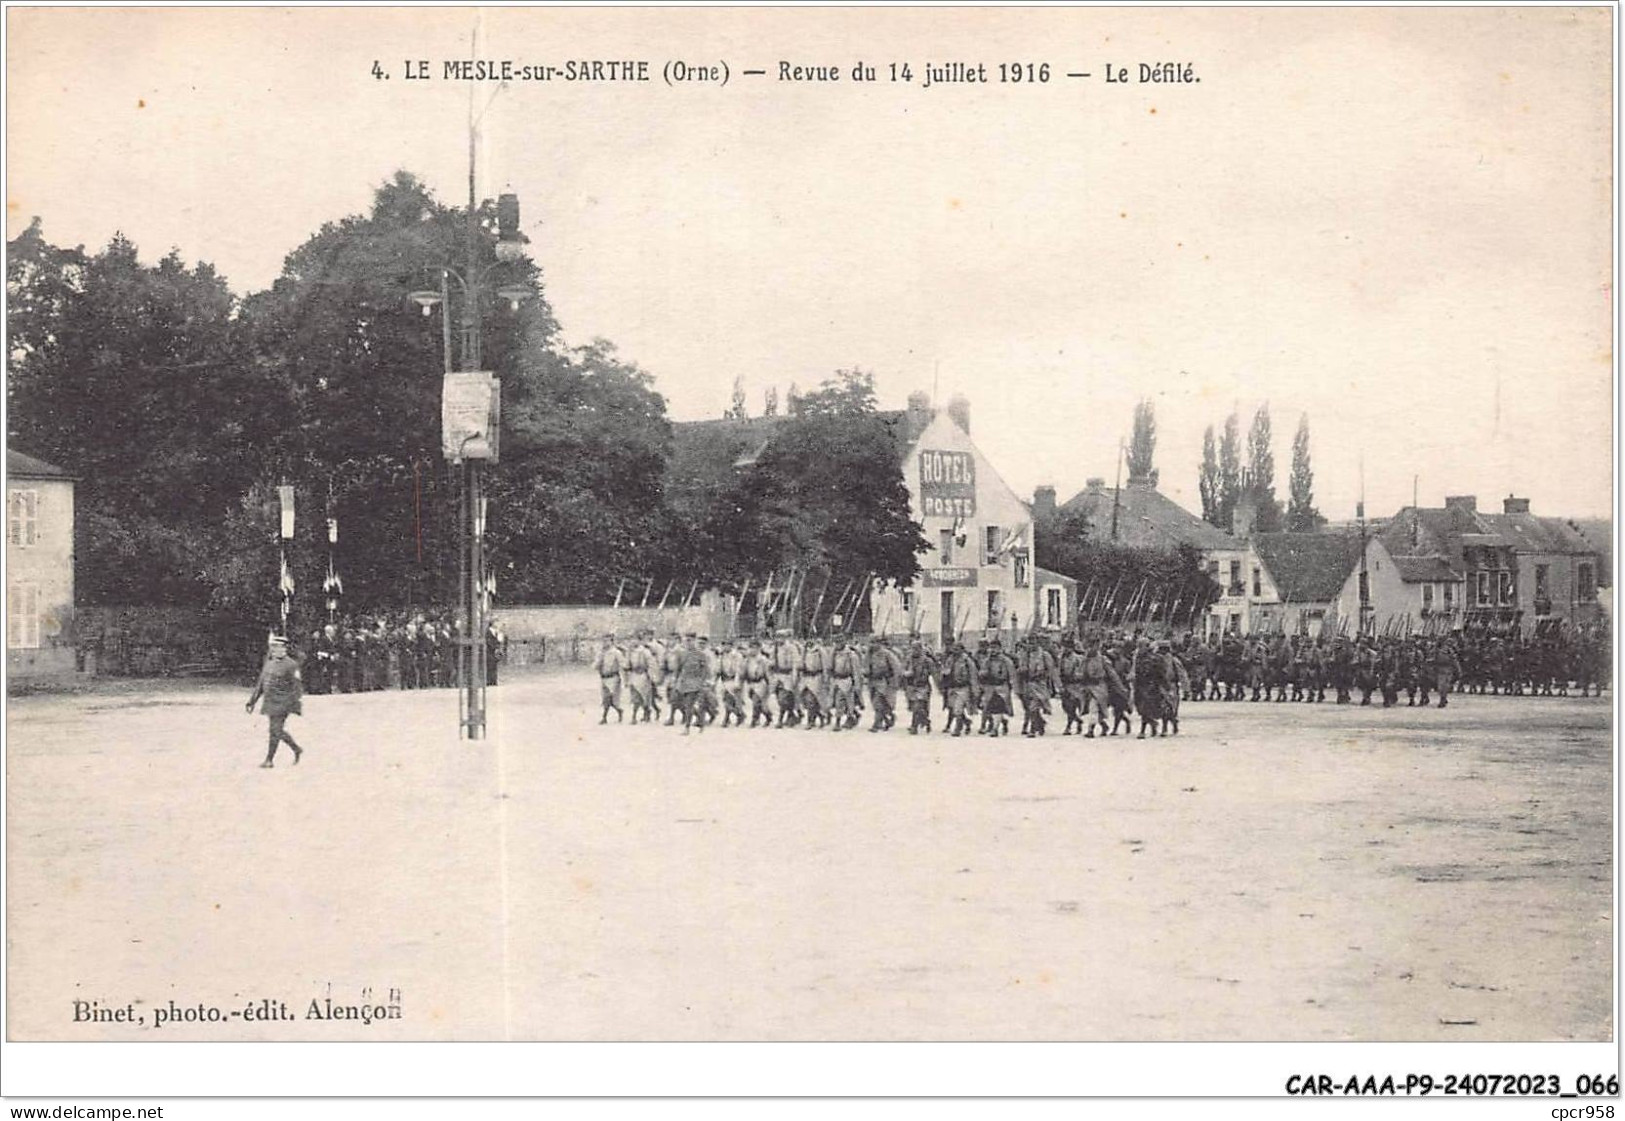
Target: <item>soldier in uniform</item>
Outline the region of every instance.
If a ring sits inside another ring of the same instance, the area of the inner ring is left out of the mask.
[[[627,655],[627,664],[624,677],[629,693],[633,724],[637,724],[641,713],[644,723],[650,722],[655,716],[655,698],[652,672],[659,660],[648,644],[653,632],[642,631]]]
[[[797,725],[801,718],[799,707],[796,675],[799,667],[801,653],[797,645],[791,638],[789,630],[780,630],[772,655],[772,686],[778,713],[776,726],[780,728]]]
[[[896,653],[891,650],[886,636],[874,636],[871,641],[866,659],[868,691],[875,715],[869,732],[873,733],[888,730],[895,725],[895,697],[902,680],[902,665]]]
[[[1148,730],[1159,736],[1163,697],[1162,688],[1163,682],[1160,662],[1145,640],[1141,639],[1136,648],[1131,669],[1132,697],[1134,708],[1140,717],[1141,724],[1138,738],[1145,738]]]
[[[771,726],[773,719],[768,706],[771,689],[771,661],[763,651],[762,644],[759,639],[752,639],[750,649],[744,660],[743,669],[746,693],[751,707],[750,726],[756,728],[759,720],[763,725]]]
[[[805,716],[807,730],[827,726],[830,721],[830,660],[827,652],[815,637],[809,637],[802,645],[798,679],[797,696]]]
[[[680,711],[677,697],[678,691],[676,676],[687,651],[695,647],[693,634],[685,635],[680,641],[674,632],[671,643],[664,648],[662,671],[662,677],[665,683],[668,712],[664,725],[672,727]],[[688,726],[689,717],[684,710],[684,728]]]
[[[262,713],[268,717],[269,725],[268,751],[261,768],[274,767],[274,758],[280,742],[286,742],[293,751],[296,766],[302,757],[302,749],[286,730],[285,723],[288,716],[301,713],[303,686],[299,664],[288,655],[286,641],[282,636],[273,634],[269,639],[267,656],[245,708],[251,715],[255,704],[263,698]]]
[[[698,693],[699,718],[702,727],[715,721],[719,711],[717,689],[720,667],[716,652],[710,645],[709,635],[699,635],[697,639],[697,649],[705,669],[705,679]]]
[[[996,736],[1008,734],[1009,717],[1013,710],[1013,692],[1017,676],[1015,662],[1003,651],[1001,639],[994,637],[989,640],[986,660],[980,673],[983,712],[982,733]]]
[[[1161,641],[1155,647],[1153,658],[1158,670],[1160,697],[1159,716],[1161,723],[1159,735],[1179,734],[1179,708],[1182,694],[1185,690],[1182,685],[1183,669],[1179,661],[1172,653],[1169,642]]]
[[[1061,688],[1058,662],[1040,639],[1033,638],[1026,642],[1018,667],[1024,716],[1023,735],[1029,739],[1046,733],[1046,718],[1051,710],[1051,699]]]
[[[946,729],[955,737],[970,734],[970,715],[972,698],[979,686],[976,661],[960,641],[953,641],[943,667],[939,682],[948,716]]]
[[[1107,714],[1113,690],[1113,680],[1117,675],[1109,657],[1104,654],[1099,640],[1095,640],[1090,643],[1082,659],[1080,680],[1085,697],[1079,726],[1086,724],[1085,738],[1095,738],[1095,727],[1099,727],[1102,738],[1114,730],[1108,723]],[[1095,717],[1094,723],[1088,723],[1086,719],[1092,705]],[[1117,681],[1117,689],[1121,692],[1121,682]]]
[[[1454,649],[1454,643],[1446,637],[1438,642],[1433,653],[1433,669],[1434,681],[1438,694],[1437,708],[1447,707],[1450,693],[1461,672],[1461,666]]]
[[[937,662],[920,637],[916,635],[911,638],[908,654],[904,664],[902,681],[904,694],[911,716],[910,735],[916,735],[923,731],[929,733],[931,729],[929,717],[930,699],[938,668]]]
[[[668,702],[671,706],[673,718],[680,711],[683,717],[682,728],[684,736],[689,735],[691,726],[696,724],[702,733],[704,726],[704,713],[701,696],[712,680],[713,671],[704,652],[697,647],[695,634],[691,632],[684,636],[683,644],[668,651],[668,664],[675,662],[671,675]]]
[[[831,669],[833,730],[837,732],[855,727],[859,721],[858,704],[860,699],[862,663],[850,640],[843,637],[839,642],[831,657]]]
[[[1061,702],[1067,720],[1062,736],[1069,736],[1084,729],[1089,697],[1084,678],[1085,655],[1078,649],[1076,638],[1069,634],[1063,640],[1063,648],[1058,667],[1061,680]]]
[[[493,687],[498,684],[498,668],[501,662],[506,661],[507,649],[507,637],[494,617],[488,622],[484,639],[486,646],[486,685]]]
[[[746,718],[744,693],[745,687],[745,657],[730,639],[724,642],[718,656],[719,678],[723,706],[722,727],[743,725]]]
[[[601,648],[594,661],[594,667],[600,676],[602,713],[600,724],[607,724],[607,718],[611,708],[616,712],[618,724],[624,720],[621,700],[626,681],[629,664],[626,653],[612,633],[603,636]],[[634,724],[637,711],[634,707]]]

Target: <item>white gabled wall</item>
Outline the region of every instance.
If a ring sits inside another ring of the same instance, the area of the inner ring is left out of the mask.
[[[904,456],[902,471],[913,517],[922,524],[929,549],[918,557],[923,572],[911,589],[881,588],[870,595],[876,631],[898,636],[915,632],[935,642],[943,636],[942,592],[951,591],[955,628],[963,617],[963,633],[980,637],[987,625],[987,592],[997,590],[1004,619],[1004,636],[1008,641],[1013,627],[1023,633],[1030,627],[1038,602],[1031,510],[1010,488],[969,437],[944,410],[939,410]],[[939,549],[941,531],[954,528],[955,518],[925,514],[921,493],[920,458],[922,451],[964,452],[971,456],[975,477],[975,513],[959,527],[966,544],[955,548],[950,565],[945,565]],[[998,526],[1001,540],[1013,528],[1019,528],[1026,553],[1026,587],[1016,586],[1016,558],[1008,553],[995,565],[983,565],[987,526]],[[929,570],[947,567],[974,569],[974,586],[939,587],[929,582]],[[904,608],[905,591],[912,593],[913,611]]]

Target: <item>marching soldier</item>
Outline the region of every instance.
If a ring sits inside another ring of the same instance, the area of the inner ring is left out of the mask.
[[[683,644],[667,652],[667,663],[672,666],[668,699],[672,718],[681,711],[683,735],[687,736],[695,723],[703,733],[704,721],[701,694],[711,681],[713,671],[705,654],[696,644],[696,634],[690,632],[684,635]]]
[[[989,641],[986,661],[980,672],[983,715],[982,733],[996,736],[1008,734],[1009,716],[1013,710],[1012,691],[1016,682],[1016,667],[1010,656],[1003,651],[1001,639],[994,637]]]
[[[809,637],[802,646],[798,679],[798,699],[804,713],[808,730],[829,725],[830,720],[830,697],[829,688],[830,660],[827,652],[817,638]]]
[[[911,716],[910,735],[916,735],[923,731],[929,733],[931,729],[929,717],[930,699],[938,667],[936,661],[919,636],[915,635],[911,640],[907,659],[904,665],[902,682],[904,694]]]
[[[705,668],[705,679],[700,689],[698,698],[701,726],[714,722],[718,714],[717,684],[720,673],[719,661],[715,650],[711,648],[708,635],[699,635],[697,641],[697,649]]]
[[[772,654],[772,688],[778,710],[777,727],[781,728],[798,724],[801,717],[798,704],[796,674],[800,663],[801,652],[787,630],[780,630]]]
[[[979,687],[978,670],[975,660],[962,643],[956,640],[952,644],[939,679],[939,686],[943,694],[948,716],[947,728],[954,737],[969,734],[972,699]]]
[[[1094,738],[1096,725],[1104,737],[1109,731],[1106,715],[1112,691],[1112,682],[1117,676],[1110,660],[1103,654],[1098,639],[1090,642],[1087,653],[1082,660],[1080,680],[1085,697],[1081,714],[1086,718],[1092,702],[1097,722],[1088,726],[1085,732],[1086,738]],[[1110,728],[1110,734],[1115,734],[1115,723]],[[1120,679],[1117,683],[1117,690],[1122,692]],[[1080,726],[1088,722],[1080,719]]]
[[[1029,738],[1044,735],[1052,698],[1060,689],[1059,667],[1054,656],[1038,638],[1028,639],[1021,651],[1018,667],[1024,716],[1023,735]]]
[[[902,679],[902,667],[897,655],[890,649],[886,636],[875,636],[871,641],[867,656],[867,680],[870,699],[874,709],[874,717],[870,732],[874,733],[890,729],[895,723],[895,698]]]
[[[677,695],[679,691],[676,676],[687,651],[694,646],[692,634],[685,635],[680,642],[674,632],[671,643],[664,649],[662,668],[662,675],[666,688],[666,697],[668,710],[665,725],[672,726],[679,714]],[[684,728],[688,727],[688,715],[684,712]]]
[[[1447,707],[1450,693],[1454,683],[1461,673],[1461,666],[1451,641],[1446,638],[1438,643],[1433,659],[1434,678],[1438,693],[1438,708]]]
[[[288,716],[302,713],[302,682],[299,664],[288,655],[286,641],[282,636],[273,634],[269,637],[267,656],[245,709],[252,715],[255,703],[263,698],[262,713],[268,717],[269,725],[268,752],[260,767],[272,769],[279,744],[286,741],[293,752],[296,766],[302,757],[302,749],[286,730],[285,723]]]
[[[755,729],[759,722],[770,727],[773,719],[768,707],[771,685],[770,678],[772,666],[770,659],[763,651],[760,639],[752,639],[750,649],[744,660],[743,670],[746,694],[749,700],[751,709],[750,726]]]
[[[650,722],[656,715],[653,673],[660,660],[648,644],[653,632],[642,631],[628,654],[625,681],[629,691],[633,724],[637,724],[641,713],[644,723]]]
[[[859,722],[858,706],[860,700],[862,667],[859,657],[850,640],[843,636],[831,658],[833,730],[840,731],[854,728]]]
[[[624,717],[621,705],[622,693],[625,687],[628,662],[626,654],[612,633],[603,636],[602,646],[594,661],[594,666],[600,677],[602,712],[600,724],[606,724],[609,712],[612,708],[617,716],[617,723],[622,722]],[[636,713],[634,708],[634,723]]]
[[[719,656],[719,677],[723,706],[722,727],[743,725],[745,721],[745,671],[746,659],[731,640],[724,643]]]
[[[1076,638],[1069,633],[1063,640],[1063,649],[1059,665],[1061,681],[1061,700],[1066,719],[1063,737],[1083,731],[1089,695],[1084,680],[1085,655],[1078,649]]]

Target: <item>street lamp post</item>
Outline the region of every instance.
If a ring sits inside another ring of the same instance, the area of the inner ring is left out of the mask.
[[[487,502],[484,494],[483,461],[496,455],[500,434],[489,430],[466,435],[456,447],[447,446],[447,454],[459,476],[459,611],[463,625],[459,645],[460,722],[465,739],[484,739],[486,722],[486,667],[485,618],[494,584],[486,575],[484,549]],[[443,309],[442,328],[445,373],[453,377],[450,313],[451,282],[455,279],[463,297],[460,366],[461,374],[479,374],[482,360],[481,305],[485,287],[493,272],[520,257],[516,196],[504,195],[499,202],[501,216],[498,261],[481,269],[478,263],[478,220],[471,168],[466,267],[462,271],[447,265],[441,269],[440,290],[421,290],[411,294],[426,316],[438,305]],[[520,300],[531,294],[528,286],[504,285],[494,292],[516,310]],[[481,440],[479,454],[468,454],[473,440]],[[500,391],[493,379],[493,393]]]

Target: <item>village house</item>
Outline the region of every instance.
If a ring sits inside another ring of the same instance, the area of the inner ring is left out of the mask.
[[[73,674],[77,667],[74,633],[74,478],[65,470],[10,448],[6,460],[8,524],[6,553],[7,567],[7,671],[13,679]]]

